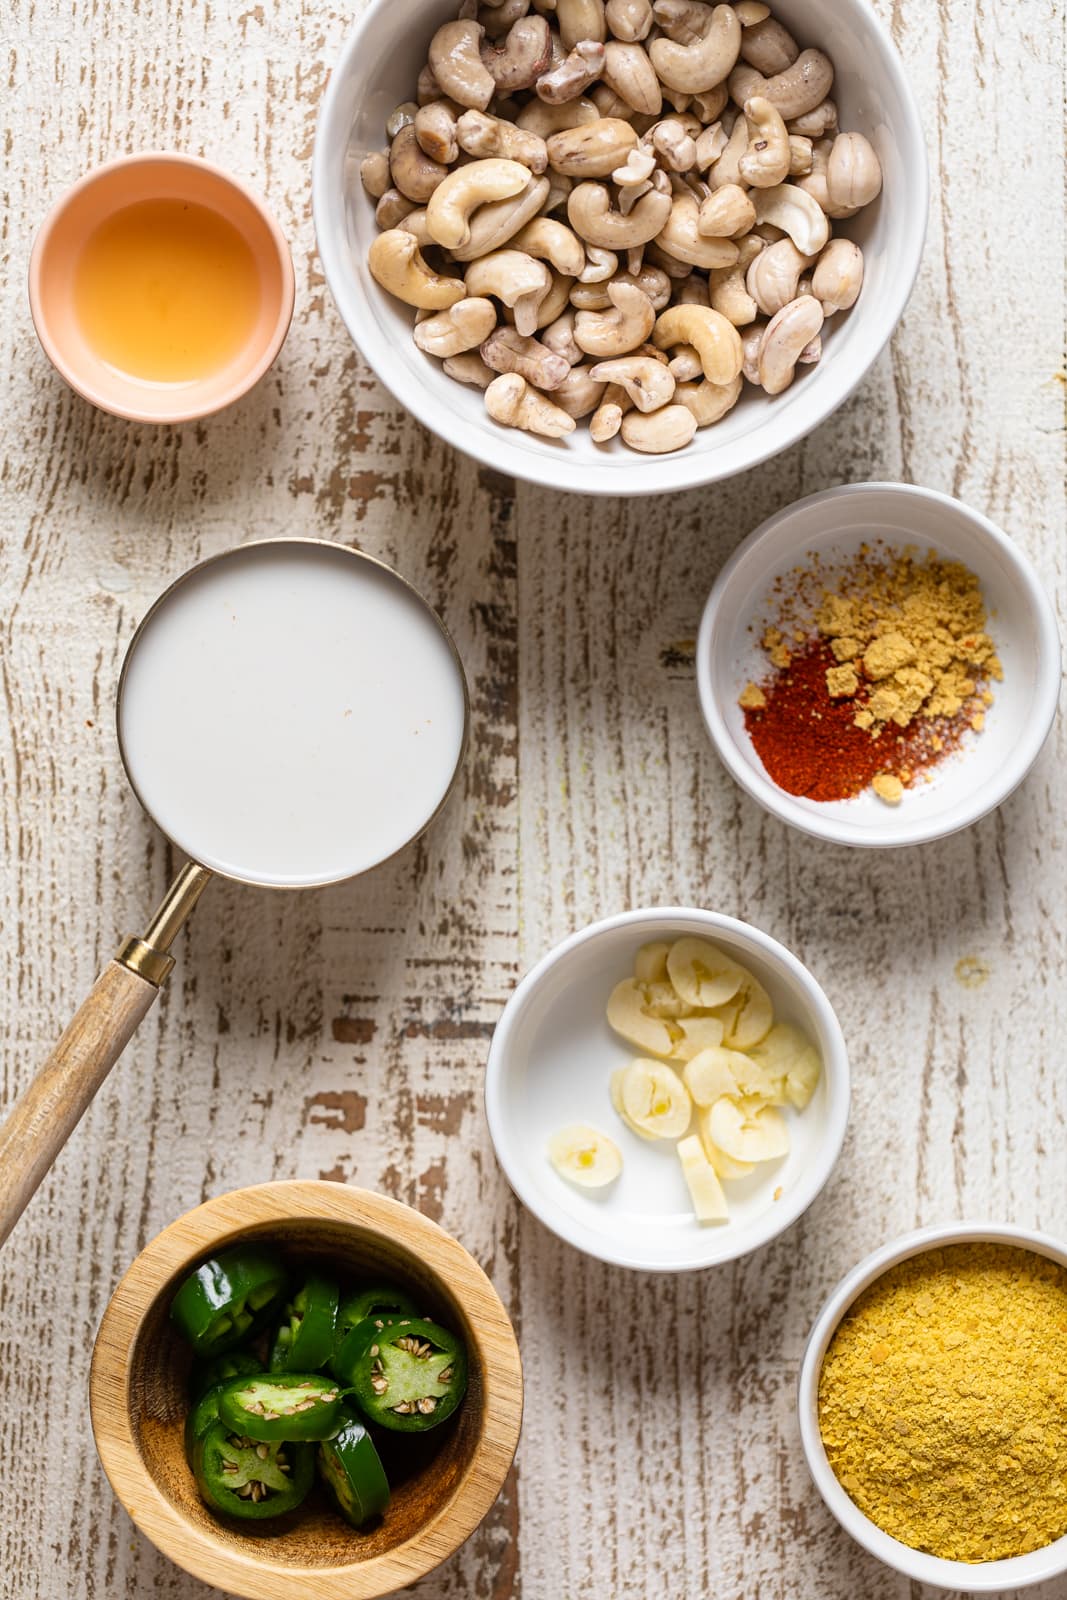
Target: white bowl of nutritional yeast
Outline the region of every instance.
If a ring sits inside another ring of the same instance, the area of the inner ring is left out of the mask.
[[[749,1254],[788,1228],[818,1196],[836,1164],[847,1126],[850,1090],[848,1056],[840,1027],[823,989],[795,956],[764,932],[733,918],[702,909],[659,907],[628,911],[583,928],[549,951],[525,976],[509,1000],[494,1033],[486,1073],[486,1113],[497,1156],[515,1193],[545,1226],[574,1247],[611,1264],[647,1271],[678,1272],[710,1267]],[[613,987],[631,974],[637,949],[650,941],[672,941],[688,935],[708,940],[755,975],[771,997],[776,1020],[799,1027],[819,1051],[823,1067],[815,1093],[802,1113],[788,1113],[790,1151],[781,1161],[761,1163],[749,1176],[728,1185],[729,1220],[700,1224],[694,1215],[673,1139],[645,1139],[627,1129],[610,1104],[611,1072],[642,1054],[610,1029],[604,1011]],[[606,1189],[577,1188],[557,1173],[547,1155],[548,1142],[563,1126],[588,1123],[616,1143],[624,1160],[621,1175]]]
[[[929,1250],[950,1245],[990,1243],[1015,1247],[1044,1255],[1067,1269],[1067,1245],[1051,1236],[1021,1227],[987,1222],[955,1223],[920,1228],[884,1245],[857,1264],[831,1293],[813,1327],[803,1356],[798,1383],[798,1419],[805,1459],[815,1484],[830,1511],[846,1531],[873,1556],[917,1583],[965,1594],[985,1594],[1020,1590],[1067,1574],[1067,1536],[1021,1556],[979,1563],[948,1560],[908,1546],[882,1530],[861,1511],[840,1483],[830,1464],[819,1429],[818,1392],[823,1360],[844,1315],[862,1293],[892,1267]]]
[[[696,646],[697,689],[705,722],[719,756],[738,784],[768,811],[799,831],[836,843],[864,847],[904,846],[942,838],[972,824],[1005,801],[1032,768],[1053,725],[1060,683],[1060,645],[1055,613],[1039,578],[1020,548],[986,517],[940,492],[903,483],[864,483],[834,487],[793,503],[771,517],[742,542],[719,574],[705,607]],[[861,545],[879,540],[897,551],[910,546],[920,558],[929,551],[966,565],[980,581],[989,621],[987,626],[1003,666],[1003,680],[992,685],[994,700],[986,715],[984,730],[930,770],[932,781],[907,789],[899,806],[888,806],[870,790],[850,800],[824,802],[788,793],[771,779],[750,739],[738,698],[748,681],[766,677],[767,661],[759,643],[764,624],[773,619],[775,583],[789,589],[790,575],[816,555],[825,570],[856,555]]]

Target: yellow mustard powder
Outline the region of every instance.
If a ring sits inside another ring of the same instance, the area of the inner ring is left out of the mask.
[[[854,1502],[878,1527],[907,1545],[947,1559],[976,1563],[1016,1556],[1043,1547],[1067,1533],[1067,1272],[1047,1258],[1017,1247],[980,1243],[933,1249],[894,1267],[861,1294],[839,1325],[823,1363],[819,1388],[819,1424],[831,1467]]]

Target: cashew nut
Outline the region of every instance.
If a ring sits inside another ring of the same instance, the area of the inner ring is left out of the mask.
[[[432,355],[443,358],[469,351],[481,345],[495,327],[497,318],[496,308],[489,299],[473,297],[460,300],[451,307],[416,324],[414,331],[414,340],[418,348]]]
[[[760,382],[758,365],[759,349],[768,324],[764,321],[759,321],[746,328],[742,338],[743,358],[742,375],[746,381],[758,387]]]
[[[555,133],[599,120],[600,113],[597,107],[591,100],[584,98],[554,106],[533,99],[522,107],[516,119],[516,126],[524,131],[532,133],[545,140]]]
[[[648,415],[636,409],[627,413],[622,419],[621,434],[625,443],[641,452],[657,454],[672,452],[688,445],[696,433],[697,419],[685,405],[670,404]]]
[[[502,36],[508,32],[513,24],[528,13],[530,6],[530,0],[489,0],[477,9],[477,20],[481,21],[487,36],[494,39]]]
[[[547,165],[547,149],[544,140],[534,134],[518,128],[514,123],[474,110],[466,110],[454,124],[454,135],[459,147],[467,153],[478,158],[501,158],[519,162],[535,174],[543,173]],[[436,111],[436,106],[423,108],[428,111]]]
[[[419,208],[411,211],[397,223],[397,227],[403,231],[412,234],[416,240],[420,250],[436,248],[436,243],[426,225],[426,208]]]
[[[380,228],[387,229],[394,228],[416,208],[415,202],[402,195],[398,189],[390,187],[381,196],[375,209],[376,222]]]
[[[720,122],[714,122],[711,126],[705,127],[696,141],[696,157],[695,168],[702,173],[719,160],[726,148],[729,141],[729,136]]]
[[[680,44],[687,45],[697,42],[703,37],[708,27],[710,7],[701,0],[654,0],[654,18],[661,31],[670,39]]]
[[[669,219],[656,237],[656,241],[660,248],[688,264],[705,269],[718,268],[732,264],[737,258],[737,246],[731,240],[703,236],[698,228],[700,210],[695,194],[687,193],[674,195]]]
[[[675,379],[669,368],[656,359],[638,354],[633,354],[622,358],[601,362],[591,368],[590,376],[597,381],[616,384],[623,388],[636,407],[643,412],[652,412],[669,403],[675,393]]]
[[[567,204],[569,221],[579,235],[591,244],[616,251],[647,243],[657,236],[670,216],[672,205],[671,196],[654,189],[643,195],[627,216],[613,208],[610,191],[603,183],[583,182],[571,191]]]
[[[553,169],[566,175],[579,178],[606,177],[625,161],[637,143],[637,134],[630,124],[619,119],[600,119],[551,135],[547,141],[548,160]]]
[[[758,304],[747,291],[744,272],[740,261],[733,267],[716,270],[709,274],[709,298],[711,306],[736,327],[745,327],[758,316]]]
[[[581,284],[599,284],[604,282],[618,271],[618,257],[613,251],[590,245],[585,245],[586,264],[577,275]]]
[[[740,53],[742,30],[735,11],[728,5],[700,8],[708,14],[700,36],[688,44],[681,44],[670,38],[658,38],[649,47],[650,59],[660,80],[669,88],[691,94],[702,92],[713,88],[727,78]],[[658,18],[661,10],[658,5],[653,8]]]
[[[466,296],[462,280],[435,274],[422,257],[415,236],[392,227],[381,233],[373,240],[368,253],[368,266],[373,276],[383,289],[406,303],[419,309],[445,310]]]
[[[442,92],[441,87],[434,76],[430,66],[428,62],[420,71],[417,82],[416,101],[420,106],[442,98]]]
[[[826,171],[826,183],[830,200],[835,208],[857,209],[867,205],[877,197],[882,187],[882,174],[879,160],[869,141],[859,132],[837,134],[832,146]]]
[[[657,122],[644,137],[650,139],[654,150],[662,159],[665,166],[679,174],[687,172],[696,165],[696,141],[692,130],[700,131],[699,122],[694,118],[690,120],[678,115]]]
[[[633,122],[638,114],[602,80],[590,90],[589,98],[596,107],[598,114],[603,117],[611,117]]]
[[[605,383],[595,379],[595,366],[586,364],[573,367],[564,382],[552,391],[553,401],[576,420],[583,418],[597,409],[604,395]]]
[[[697,305],[707,307],[709,303],[708,281],[699,275],[694,273],[679,285],[675,298],[675,303],[682,305]]]
[[[722,153],[708,171],[707,180],[713,191],[726,186],[740,186],[744,184],[740,171],[740,161],[747,152],[749,139],[747,118],[738,115]]]
[[[748,146],[738,163],[740,176],[748,184],[757,188],[768,188],[783,182],[789,174],[791,162],[790,139],[781,115],[767,99],[757,96],[745,103],[744,114],[749,130]]]
[[[516,328],[520,335],[528,336],[536,332],[538,311],[552,287],[552,277],[547,267],[523,251],[512,249],[502,249],[473,261],[467,269],[465,280],[468,294],[474,296],[493,296],[514,311]]]
[[[457,122],[461,108],[445,99],[419,107],[414,119],[414,130],[419,145],[427,157],[448,166],[458,160]]]
[[[670,360],[668,366],[677,383],[689,382],[698,378],[703,379],[703,367],[698,353],[692,346],[679,346]]]
[[[563,61],[539,77],[536,84],[536,92],[540,99],[550,104],[563,104],[578,98],[602,73],[606,48],[599,42],[588,40],[579,43]]]
[[[487,203],[510,198],[525,189],[530,180],[529,170],[519,162],[501,159],[477,160],[453,170],[432,192],[427,208],[427,226],[437,242],[446,248],[458,250],[469,244],[471,237],[471,214]]]
[[[745,281],[747,291],[763,314],[770,318],[798,296],[800,276],[810,264],[812,258],[799,252],[789,237],[770,245],[755,258],[748,269]]]
[[[476,21],[459,20],[444,24],[434,35],[429,48],[429,66],[439,92],[430,98],[439,98],[441,92],[462,106],[485,110],[496,89],[493,77],[481,61],[480,51],[483,29]]]
[[[419,107],[416,102],[404,102],[396,107],[386,120],[386,132],[390,140],[394,139],[401,129],[413,123]]]
[[[788,136],[790,153],[789,177],[809,176],[813,169],[813,141],[806,137],[791,134]]]
[[[360,165],[360,176],[365,190],[375,201],[380,200],[390,187],[390,173],[389,152],[378,151],[365,156]]]
[[[647,38],[653,24],[653,13],[651,0],[607,0],[605,11],[607,25],[612,35],[621,42],[634,43]]]
[[[796,363],[804,349],[820,332],[824,319],[822,308],[813,296],[801,296],[777,312],[768,324],[760,342],[758,356],[759,382],[770,396],[784,391],[794,380]]]
[[[656,322],[656,313],[648,297],[636,285],[613,282],[607,287],[613,309],[601,312],[579,311],[575,318],[574,341],[588,354],[601,358],[610,358],[633,350],[647,339]]]
[[[671,307],[659,314],[653,334],[653,341],[657,348],[666,350],[679,345],[690,345],[696,349],[701,359],[704,376],[712,383],[721,386],[731,383],[742,369],[743,355],[741,340],[736,328],[724,316],[709,307],[680,305]]]
[[[862,250],[850,240],[839,238],[830,241],[821,254],[814,270],[811,292],[821,304],[826,317],[839,311],[849,309],[857,299],[863,284],[864,266]]]
[[[495,378],[485,391],[485,403],[488,414],[496,421],[504,425],[552,438],[559,438],[574,431],[576,424],[573,418],[529,385],[518,373],[510,372]]]
[[[419,145],[413,121],[404,125],[393,139],[390,154],[390,170],[394,185],[405,196],[418,204],[426,203],[448,174],[448,167],[430,158]]]
[[[774,76],[790,67],[800,54],[799,46],[782,23],[769,15],[761,22],[744,28],[740,52],[741,59],[767,77]]]
[[[493,79],[498,93],[506,94],[531,87],[549,67],[552,56],[552,37],[548,24],[542,16],[523,17],[514,23],[501,44],[484,43],[481,48],[481,61]]]
[[[676,399],[690,410],[694,417],[698,428],[709,426],[717,422],[731,410],[739,398],[743,387],[743,376],[739,373],[728,385],[711,384],[706,378],[702,383],[685,382],[677,384]]]
[[[565,359],[571,367],[581,364],[584,358],[584,353],[574,340],[574,324],[575,314],[573,309],[568,309],[541,331],[541,341],[549,350]]]
[[[608,282],[576,283],[570,291],[571,304],[578,310],[604,310],[612,304],[609,292],[610,283],[626,284],[640,289],[650,299],[654,310],[663,309],[668,303],[671,293],[671,283],[666,274],[656,267],[643,265],[637,274],[626,272],[617,274]]]
[[[551,391],[564,381],[571,369],[568,360],[548,349],[534,337],[520,335],[517,330],[507,326],[501,326],[492,332],[480,348],[481,357],[490,368],[499,373],[517,373],[542,390]]]
[[[480,206],[469,219],[470,237],[467,245],[453,248],[451,252],[456,261],[468,261],[502,246],[527,222],[541,211],[549,194],[549,179],[545,176],[530,176],[524,189],[513,197]]]
[[[486,365],[477,351],[471,350],[446,358],[443,363],[443,369],[446,375],[460,382],[478,387],[484,390],[495,376],[493,370]]]
[[[838,114],[835,102],[827,97],[810,111],[795,119],[786,119],[789,133],[815,138],[819,138],[836,130],[838,125]]]
[[[833,81],[833,65],[820,50],[808,49],[802,52],[789,67],[768,79],[755,68],[739,63],[729,75],[729,92],[739,107],[754,96],[769,99],[787,123],[813,110],[828,94]]]
[[[586,252],[584,246],[571,229],[564,224],[546,217],[539,217],[524,226],[510,241],[511,247],[537,259],[549,261],[557,272],[578,278],[586,265]]]
[[[556,0],[555,9],[562,43],[567,52],[582,40],[605,41],[606,27],[604,0]]]
[[[643,45],[612,40],[606,45],[602,78],[607,87],[637,114],[659,116],[663,104],[662,86],[648,54]]]
[[[698,231],[702,236],[716,238],[739,238],[748,233],[755,224],[756,214],[752,200],[743,188],[735,184],[726,184],[709,194],[700,204],[698,215]]]
[[[632,408],[632,403],[622,389],[617,386],[608,385],[601,403],[590,420],[590,436],[596,444],[606,443],[618,434],[624,414]]]
[[[705,125],[714,124],[722,115],[729,99],[727,85],[723,83],[689,97],[689,108]]]
[[[573,180],[567,176],[550,170],[548,174],[549,190],[544,205],[540,208],[542,213],[547,215],[564,205],[573,187]]]
[[[788,235],[802,254],[815,255],[825,246],[829,237],[829,224],[825,215],[811,195],[795,184],[785,183],[768,189],[755,191],[754,198],[758,225],[767,223],[780,228]]]

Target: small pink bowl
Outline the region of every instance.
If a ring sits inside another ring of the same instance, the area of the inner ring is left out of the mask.
[[[261,201],[224,171],[196,157],[167,153],[148,153],[116,159],[89,172],[55,203],[39,229],[29,263],[30,310],[41,345],[58,372],[76,392],[101,409],[130,420],[153,423],[182,423],[214,413],[243,396],[269,369],[284,342],[292,317],[295,288],[292,261],[285,237]],[[74,278],[80,250],[94,229],[116,212],[141,200],[182,199],[215,210],[239,231],[251,250],[260,282],[260,313],[245,345],[225,367],[207,377],[183,383],[153,382],[122,374],[106,363],[85,340],[74,311]]]

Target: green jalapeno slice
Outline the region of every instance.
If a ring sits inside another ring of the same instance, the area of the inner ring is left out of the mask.
[[[352,1526],[358,1528],[384,1512],[390,1501],[389,1484],[376,1448],[364,1424],[350,1413],[346,1413],[344,1425],[332,1440],[319,1444],[318,1458],[321,1476],[341,1513]]]
[[[463,1397],[467,1382],[467,1357],[462,1341],[435,1323],[423,1319],[403,1318],[377,1329],[375,1335],[366,1339],[353,1365],[352,1385],[360,1408],[370,1421],[397,1432],[422,1432],[439,1425],[453,1413]],[[352,1341],[367,1325],[363,1324],[348,1337]]]
[[[221,1386],[219,1397],[219,1417],[232,1433],[250,1438],[258,1442],[289,1441],[317,1441],[331,1438],[343,1420],[342,1390],[336,1381],[315,1374],[285,1373],[266,1373],[236,1378]]]
[[[222,1384],[217,1384],[201,1395],[187,1415],[184,1430],[184,1444],[186,1459],[192,1465],[196,1442],[212,1427],[219,1422],[219,1396]]]
[[[190,1375],[189,1385],[190,1393],[194,1401],[211,1389],[232,1378],[263,1370],[263,1363],[249,1351],[236,1350],[210,1360],[194,1362]]]
[[[212,1357],[228,1351],[266,1325],[286,1291],[286,1272],[275,1258],[263,1250],[237,1246],[203,1263],[180,1287],[170,1306],[171,1319],[199,1356]]]
[[[378,1284],[348,1296],[340,1303],[336,1323],[335,1348],[339,1347],[350,1332],[361,1322],[378,1313],[413,1316],[417,1314],[417,1308],[409,1296],[402,1290],[392,1284]]]
[[[319,1371],[327,1364],[333,1349],[339,1299],[339,1289],[336,1281],[319,1274],[311,1274],[286,1308],[285,1317],[277,1330],[271,1351],[269,1365],[271,1371],[297,1371],[303,1373]]]
[[[221,1422],[213,1424],[194,1444],[192,1465],[199,1492],[209,1507],[235,1518],[260,1520],[283,1514],[303,1502],[314,1479],[314,1452],[311,1445],[281,1441],[269,1445],[236,1433]]]

